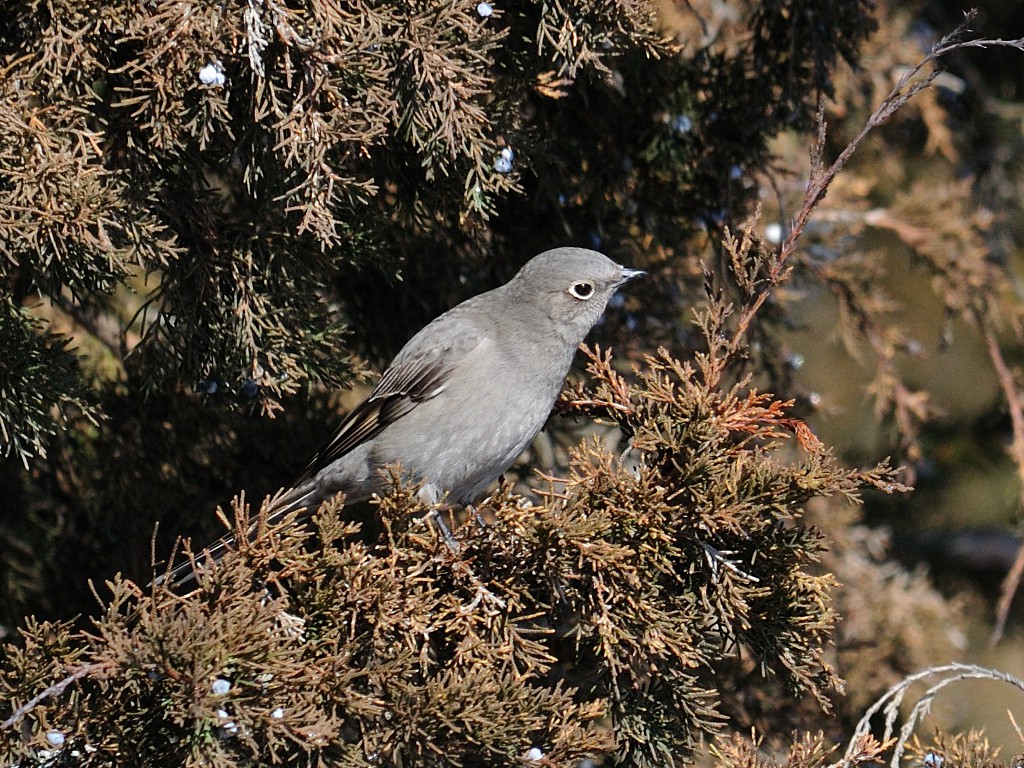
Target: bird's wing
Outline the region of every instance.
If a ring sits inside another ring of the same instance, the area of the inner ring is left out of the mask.
[[[411,411],[416,405],[441,393],[460,362],[484,340],[482,334],[464,325],[455,332],[449,334],[445,341],[423,350],[409,346],[403,349],[385,372],[371,394],[345,417],[331,438],[315,455],[301,477],[293,484],[297,486],[316,475],[320,470],[355,447],[372,438],[397,419]],[[195,560],[179,564],[154,582],[180,587],[193,580],[196,568],[210,561],[218,562],[225,552],[235,545],[235,536],[228,535],[204,550]],[[271,513],[270,521],[294,509],[305,497],[289,502]]]
[[[417,404],[436,396],[445,389],[454,369],[462,359],[481,343],[482,337],[475,331],[464,331],[445,341],[422,351],[401,352],[385,372],[370,395],[349,412],[327,443],[318,450],[295,485],[300,485],[337,459],[378,434],[386,427],[414,409]]]

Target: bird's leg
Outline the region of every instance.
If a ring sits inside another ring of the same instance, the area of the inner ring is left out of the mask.
[[[492,593],[475,572],[471,564],[460,557],[462,548],[451,532],[439,510],[439,505],[433,503],[427,517],[435,524],[453,557],[451,565],[453,571],[461,572],[470,582],[474,591],[474,598],[460,609],[463,614],[467,614],[473,611],[482,603],[487,606],[486,610],[490,613],[495,614],[506,607],[506,601]]]
[[[446,544],[454,555],[458,555],[461,551],[461,546],[454,536],[441,515],[437,506],[432,506],[428,514],[429,517],[437,528]]]
[[[431,483],[426,483],[421,486],[416,495],[421,502],[429,506],[428,518],[433,522],[451,552],[456,556],[460,553],[461,547],[438,510],[446,506],[442,503],[443,495],[437,487]]]
[[[490,527],[490,525],[482,515],[477,508],[476,505],[471,504],[467,504],[465,508],[470,514],[480,528],[485,529]]]
[[[459,557],[462,548],[451,532],[440,511],[445,506],[441,502],[442,496],[432,484],[424,484],[418,493],[420,500],[429,505],[428,517],[437,528],[454,558],[452,565],[453,570],[459,571],[468,578],[474,590],[474,598],[461,609],[464,614],[474,610],[482,603],[486,605],[488,611],[495,614],[506,607],[506,602],[501,598],[493,594],[476,574],[471,565]],[[478,512],[468,504],[466,508],[479,518]]]

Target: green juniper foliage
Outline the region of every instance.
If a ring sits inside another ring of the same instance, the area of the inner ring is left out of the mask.
[[[49,330],[27,310],[14,305],[9,298],[0,301],[0,348],[5,350],[4,366],[0,373],[0,396],[6,416],[0,423],[0,431],[7,453],[14,456],[27,467],[35,452],[42,451],[47,437],[54,435],[63,427],[68,410],[76,410],[94,422],[95,403],[78,375],[77,359],[69,347],[69,340]],[[48,397],[57,398],[54,403]]]

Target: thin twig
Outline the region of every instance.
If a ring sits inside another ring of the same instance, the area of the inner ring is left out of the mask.
[[[995,669],[955,663],[929,668],[905,678],[890,689],[865,711],[849,742],[841,766],[848,768],[852,763],[851,758],[859,749],[862,738],[871,732],[873,718],[881,711],[884,715],[884,729],[881,741],[888,741],[893,737],[895,724],[900,718],[900,708],[910,686],[929,677],[944,675],[917,699],[899,731],[890,763],[891,768],[899,768],[906,743],[929,708],[936,695],[944,688],[958,681],[970,679],[985,679],[1008,683],[1024,692],[1024,680]]]
[[[766,285],[753,302],[744,308],[739,317],[736,330],[728,344],[726,357],[730,358],[742,348],[750,323],[778,284],[784,281],[788,275],[787,264],[814,210],[824,197],[835,178],[848,162],[869,133],[887,122],[890,117],[916,95],[931,86],[940,71],[936,69],[920,79],[916,79],[923,69],[945,56],[964,48],[1009,47],[1024,51],[1024,38],[1011,40],[993,39],[960,40],[975,15],[970,12],[963,23],[934,46],[927,56],[902,75],[896,84],[877,107],[857,134],[826,169],[822,169],[821,156],[823,152],[827,126],[824,117],[824,101],[818,106],[818,135],[812,151],[812,169],[802,204],[768,274]]]
[[[0,725],[0,730],[12,728],[27,714],[45,699],[60,695],[69,685],[90,674],[101,670],[107,666],[107,662],[95,662],[80,666],[74,670],[66,677],[35,695],[18,708],[5,720]]]
[[[118,335],[113,335],[100,327],[95,318],[91,317],[83,308],[58,293],[52,297],[56,305],[82,328],[100,343],[107,348],[116,359],[123,362],[125,351],[125,345],[123,339]]]
[[[1024,405],[1014,372],[1007,363],[1000,347],[990,320],[979,311],[975,311],[975,320],[986,343],[987,349],[1005,398],[1010,416],[1013,439],[1009,450],[1017,469],[1019,484],[1019,502],[1024,508]],[[999,642],[1003,635],[1010,607],[1024,575],[1024,544],[1022,542],[1013,564],[1002,582],[995,621],[990,640],[993,645]]]
[[[996,644],[1001,640],[1004,632],[1009,611],[1015,595],[1019,589],[1024,571],[1024,543],[1023,541],[1017,552],[1015,559],[1003,581],[1000,588],[1000,598],[997,605],[996,619],[991,638],[991,644]]]

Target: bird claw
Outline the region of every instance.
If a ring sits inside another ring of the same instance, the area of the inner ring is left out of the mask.
[[[475,505],[471,504],[466,505],[466,509],[471,515],[474,520],[481,529],[485,530],[491,527],[491,524],[484,518]]]
[[[288,636],[292,638],[301,640],[305,638],[305,628],[306,622],[304,618],[281,610],[277,617],[278,627]]]
[[[469,580],[474,591],[474,596],[472,600],[462,606],[459,610],[462,615],[467,615],[483,605],[486,613],[490,615],[498,615],[506,609],[507,605],[506,601],[493,593],[476,574],[471,564],[462,559],[456,559],[452,564],[453,570],[461,573]]]
[[[436,508],[432,508],[429,513],[430,518],[440,533],[445,543],[453,555],[459,555],[461,551],[461,546],[454,536]]]
[[[437,528],[452,555],[456,558],[453,564],[454,569],[463,571],[474,586],[475,594],[472,600],[461,607],[460,612],[464,615],[471,613],[483,604],[489,614],[496,615],[506,608],[506,602],[489,590],[477,576],[469,563],[458,558],[463,548],[453,535],[437,508],[432,508],[429,513],[429,518]],[[488,524],[480,518],[474,507],[469,507],[471,511],[482,525]]]

